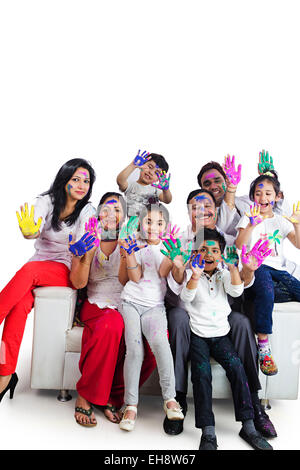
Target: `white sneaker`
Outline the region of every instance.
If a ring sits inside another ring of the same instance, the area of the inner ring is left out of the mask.
[[[134,428],[136,420],[137,414],[137,407],[132,405],[128,406],[126,406],[124,410],[122,419],[119,424],[120,429],[127,431],[132,431]],[[124,419],[125,416],[127,411],[131,411],[130,410],[135,412],[135,419]]]
[[[178,402],[174,399],[171,399],[164,401],[164,410],[169,420],[184,420],[184,414],[183,416],[182,410]],[[170,402],[174,402],[178,405],[174,408],[168,408],[167,405]]]

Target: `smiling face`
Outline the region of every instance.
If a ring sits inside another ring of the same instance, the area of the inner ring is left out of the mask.
[[[189,215],[192,225],[192,229],[195,234],[202,228],[209,228],[214,229],[216,225],[217,214],[215,204],[213,200],[210,195],[206,193],[201,193],[201,191],[189,201],[188,207]]]
[[[82,200],[87,194],[89,190],[90,186],[90,178],[89,171],[84,168],[79,167],[74,173],[70,179],[65,186],[65,190],[68,198],[77,201]]]
[[[205,264],[204,272],[206,272],[211,275],[213,271],[217,268],[218,264],[222,261],[221,252],[220,246],[218,241],[212,240],[205,240],[201,245],[198,251],[202,256],[204,258]]]
[[[154,160],[150,160],[144,164],[140,169],[140,176],[138,180],[139,183],[145,185],[149,185],[153,183],[158,181],[158,178],[157,173],[161,173],[162,171],[155,162]]]
[[[124,218],[124,213],[122,205],[118,198],[114,196],[109,196],[111,197],[106,198],[101,206],[99,214],[99,218],[102,229],[106,231],[116,231],[119,227],[120,222],[122,222]]]
[[[277,197],[273,184],[269,180],[264,180],[256,185],[254,193],[254,201],[258,204],[260,204],[260,213],[266,216],[272,216],[274,205],[280,198],[279,194]]]
[[[203,174],[201,180],[201,188],[211,191],[214,195],[218,206],[220,205],[222,201],[225,194],[226,188],[226,182],[223,176],[219,171],[215,169],[211,169],[204,173]]]
[[[151,243],[152,242],[157,243],[160,241],[159,236],[166,231],[166,222],[163,216],[162,212],[155,210],[150,211],[152,212],[148,211],[146,216],[142,220],[142,228],[145,235],[146,240]]]

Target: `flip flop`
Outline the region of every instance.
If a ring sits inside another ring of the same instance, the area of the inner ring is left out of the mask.
[[[96,423],[91,422],[91,421],[90,417],[93,412],[93,408],[91,407],[88,409],[84,409],[80,407],[75,407],[75,412],[83,414],[89,417],[89,421],[88,423],[84,423],[80,422],[76,416],[75,417],[76,422],[80,425],[86,427],[93,427],[97,425],[97,421]]]
[[[105,416],[110,422],[118,424],[120,420],[119,419],[116,415],[117,411],[118,411],[116,407],[113,405],[111,405],[107,404],[107,405],[102,407],[103,412]],[[105,409],[106,410],[110,411],[115,418],[115,420],[110,419],[105,413]]]

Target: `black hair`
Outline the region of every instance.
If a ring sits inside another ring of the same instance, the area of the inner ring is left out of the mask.
[[[67,199],[65,187],[68,182],[79,167],[85,168],[89,173],[90,184],[88,192],[84,198],[76,202],[75,208],[71,214],[63,220],[69,226],[74,224],[79,216],[81,211],[89,201],[92,192],[92,188],[96,178],[96,175],[90,163],[84,159],[80,158],[76,158],[68,161],[60,168],[49,190],[41,194],[44,195],[50,195],[52,203],[54,205],[51,223],[52,228],[58,232],[61,228],[61,222],[59,218],[61,213],[65,207]]]
[[[214,195],[211,191],[204,189],[200,189],[202,188],[198,189],[197,189],[190,192],[187,198],[186,204],[188,205],[191,199],[192,199],[196,196],[201,193],[205,193],[209,195],[212,199],[215,205],[216,205],[216,200]]]
[[[139,215],[139,224],[142,237],[145,235],[142,228],[142,222],[144,218],[145,217],[146,217],[148,212],[155,211],[161,212],[165,221],[166,225],[166,227],[169,223],[169,212],[165,206],[162,203],[158,202],[160,203],[150,204],[144,206]]]
[[[148,157],[150,162],[150,160],[153,160],[158,166],[158,167],[167,173],[169,168],[169,166],[167,162],[163,156],[155,153],[150,153]]]
[[[97,216],[98,218],[101,206],[107,198],[111,197],[115,197],[118,198],[118,199],[121,204],[123,210],[124,216],[125,219],[126,215],[126,203],[122,194],[115,192],[106,192],[101,198],[98,205],[97,210]]]
[[[224,237],[218,230],[214,229],[205,228],[201,230],[201,234],[202,236],[200,237],[196,235],[194,239],[195,244],[194,249],[198,251],[200,246],[203,241],[210,240],[216,241],[218,242],[220,247],[221,253],[223,253],[226,245],[226,242]]]
[[[212,170],[214,169],[221,173],[224,178],[225,182],[227,179],[227,177],[222,167],[218,162],[212,161],[210,162],[209,162],[202,167],[197,177],[197,180],[200,187],[202,187],[201,182],[202,177],[204,173],[210,170]]]
[[[270,182],[273,186],[276,194],[276,196],[281,192],[280,185],[277,174],[275,170],[268,170],[268,172],[263,174],[259,176],[251,183],[249,193],[249,197],[253,202],[254,200],[254,195],[256,188],[256,186],[266,180]],[[274,176],[272,176],[266,173],[270,173]]]

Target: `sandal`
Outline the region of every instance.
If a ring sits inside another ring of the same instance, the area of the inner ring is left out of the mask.
[[[76,416],[75,417],[76,422],[80,425],[86,427],[93,427],[97,425],[97,422],[92,422],[90,417],[93,412],[93,408],[91,406],[89,409],[85,409],[80,407],[75,407],[75,412],[83,414],[89,418],[89,422],[88,423],[84,423],[80,422]]]
[[[110,422],[118,424],[120,422],[120,418],[117,413],[118,410],[117,409],[114,405],[107,404],[107,405],[102,407],[103,412],[105,416]],[[113,416],[113,419],[110,419],[108,415],[105,412],[106,410],[110,412]]]

